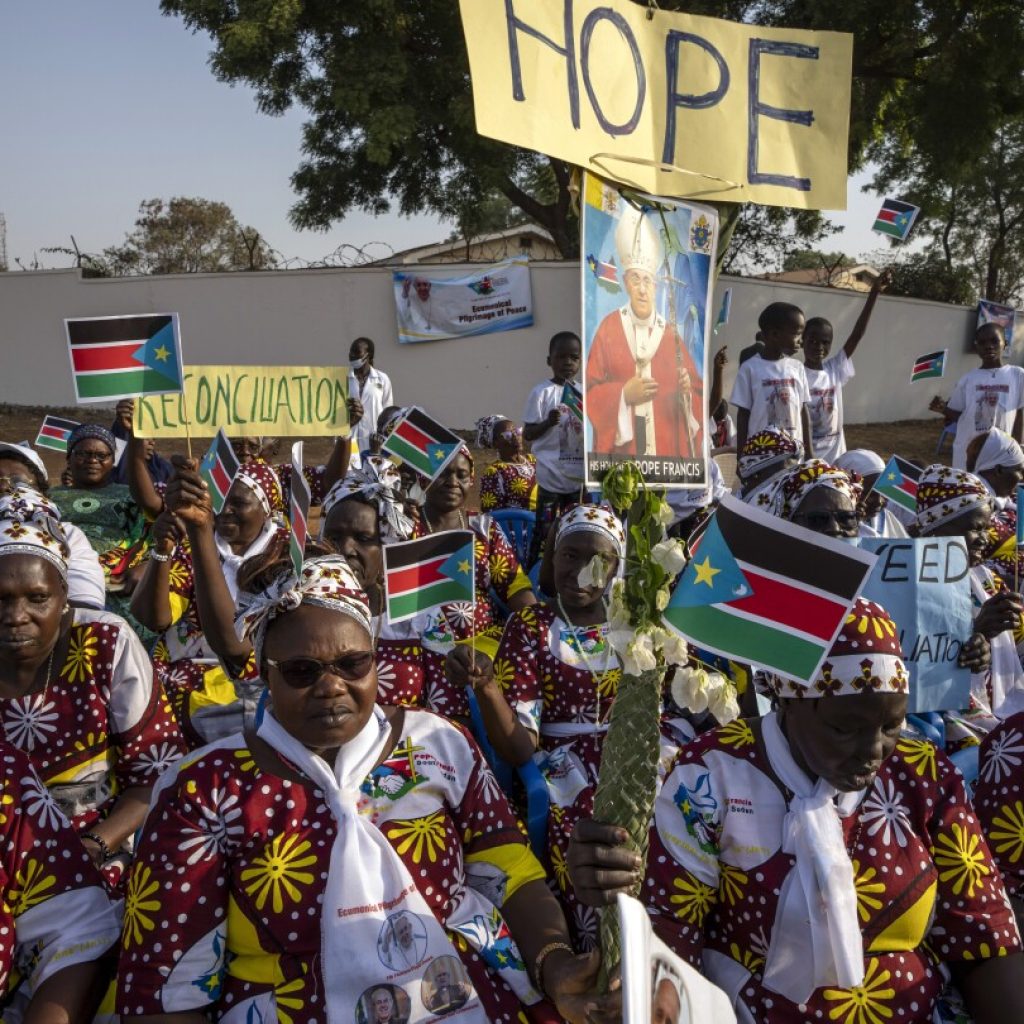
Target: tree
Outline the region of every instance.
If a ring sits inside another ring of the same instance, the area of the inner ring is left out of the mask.
[[[784,268],[787,255],[797,240],[805,244],[815,244],[836,231],[836,227],[818,211],[796,211],[783,208],[747,204],[742,209],[734,230],[731,242],[721,262],[721,272],[739,274],[778,270]]]
[[[782,270],[786,272],[800,270],[817,270],[834,268],[841,269],[855,265],[856,261],[847,254],[839,252],[827,252],[811,249],[792,250],[784,257]]]
[[[199,198],[174,197],[165,203],[162,199],[145,200],[140,205],[135,227],[122,245],[109,247],[98,257],[81,255],[82,263],[107,276],[212,272],[271,269],[276,263],[269,247],[258,231],[241,225],[226,204]]]
[[[887,295],[916,298],[962,305],[972,305],[976,297],[975,286],[967,269],[961,266],[950,269],[941,253],[933,249],[925,252],[902,254],[895,258],[890,254],[888,259],[882,256],[876,261],[876,265],[888,267],[891,271],[891,278],[886,290]]]
[[[214,39],[211,67],[220,80],[254,86],[260,110],[275,115],[297,103],[310,115],[303,132],[304,158],[292,179],[299,197],[291,216],[298,227],[326,228],[354,208],[384,214],[394,203],[404,215],[428,210],[458,223],[459,210],[498,191],[550,232],[564,255],[575,255],[578,241],[571,221],[571,167],[562,161],[483,138],[475,132],[470,76],[457,3],[443,0],[161,0],[163,13],[180,16],[190,30],[209,32]],[[909,151],[946,145],[951,159],[967,162],[1011,110],[1024,109],[1024,92],[1017,54],[1024,52],[1024,5],[1014,0],[660,0],[659,8],[764,24],[850,31],[856,35],[849,163],[856,169],[891,146]],[[531,186],[542,172],[554,182],[553,195],[545,196]]]

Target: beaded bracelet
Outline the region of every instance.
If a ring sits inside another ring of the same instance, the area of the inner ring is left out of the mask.
[[[534,984],[538,991],[545,995],[547,995],[543,985],[543,978],[542,973],[544,964],[549,954],[557,950],[563,950],[574,956],[573,947],[562,941],[553,941],[544,946],[537,955],[534,961],[534,967],[533,971],[534,979]]]
[[[150,560],[162,563],[168,562],[171,558],[173,554],[161,554],[154,549],[149,552],[149,556]]]
[[[89,839],[99,847],[102,857],[102,862],[105,862],[111,858],[111,851],[103,838],[94,832],[81,833],[80,839]]]

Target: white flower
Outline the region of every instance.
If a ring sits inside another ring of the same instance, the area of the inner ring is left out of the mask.
[[[623,663],[623,671],[629,675],[638,676],[647,671],[651,671],[657,668],[657,660],[654,649],[653,638],[649,632],[635,634],[633,639],[628,644],[622,657]]]
[[[661,526],[666,527],[671,525],[675,517],[675,513],[672,507],[664,497],[661,497],[654,509],[654,518]]]
[[[579,945],[582,951],[586,952],[597,948],[598,938],[598,920],[596,912],[593,908],[582,904],[576,904],[573,909],[574,921]]]
[[[1024,744],[1021,744],[1022,737],[1020,733],[1014,730],[997,737],[990,745],[980,774],[986,783],[1000,784],[1004,776],[1008,778],[1022,762],[1022,758],[1018,755],[1024,751]]]
[[[889,846],[893,839],[901,848],[907,846],[907,836],[912,830],[907,810],[892,781],[876,778],[871,795],[864,803],[861,815],[862,821],[869,825],[868,834],[873,836],[881,832],[882,842]]]
[[[652,547],[651,556],[655,563],[671,577],[677,576],[686,565],[685,545],[682,541],[675,539],[667,539]]]
[[[194,865],[206,857],[225,852],[233,839],[242,835],[244,831],[243,825],[238,821],[242,814],[237,795],[225,795],[224,791],[214,788],[211,793],[212,807],[196,804],[201,816],[194,826],[186,827],[181,831],[188,837],[178,844],[178,849],[183,852],[191,851],[187,859],[188,865]]]
[[[689,655],[688,645],[683,638],[671,631],[665,631],[665,636],[661,648],[662,657],[667,664],[682,666],[687,664]]]
[[[603,589],[607,582],[607,566],[602,555],[597,552],[578,574],[578,582],[581,587],[599,586]]]
[[[390,695],[397,676],[395,667],[391,662],[384,660],[380,660],[377,665],[378,696],[381,697]]]
[[[709,698],[708,687],[709,680],[708,673],[702,669],[686,668],[679,668],[676,672],[671,685],[671,695],[673,700],[678,707],[688,710],[696,714],[705,711],[708,707]]]
[[[709,697],[709,710],[720,725],[725,725],[739,717],[740,711],[733,686],[722,676],[716,674],[721,683],[717,688],[713,688]]]
[[[147,774],[160,775],[169,767],[178,761],[182,755],[180,751],[172,745],[166,742],[159,745],[153,744],[148,751],[138,756],[137,760],[145,769]]]
[[[665,610],[669,603],[671,596],[670,589],[666,586],[659,589],[655,596],[655,604],[656,610],[660,612]]]
[[[67,820],[47,788],[34,776],[28,776],[20,779],[23,790],[24,804],[29,814],[37,818],[44,827],[52,829],[66,827]]]
[[[16,747],[26,752],[34,751],[37,744],[46,742],[47,738],[46,733],[56,733],[56,722],[59,716],[55,709],[56,705],[51,701],[44,702],[43,694],[7,701],[2,724],[8,738]]]
[[[503,793],[493,773],[489,770],[482,770],[478,775],[478,795],[482,800],[484,804],[500,803],[503,797]]]

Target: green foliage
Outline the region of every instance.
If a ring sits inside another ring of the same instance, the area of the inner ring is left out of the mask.
[[[840,252],[827,252],[811,249],[794,250],[787,254],[783,261],[782,269],[787,272],[801,270],[825,270],[830,271],[855,265],[856,261],[848,255]]]
[[[971,305],[975,303],[977,295],[975,284],[968,269],[962,266],[949,267],[940,253],[935,251],[906,254],[886,262],[878,261],[877,266],[888,266],[891,272],[890,281],[886,288],[886,294],[964,305]]]

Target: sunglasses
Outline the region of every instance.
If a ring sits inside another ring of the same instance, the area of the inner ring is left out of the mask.
[[[822,532],[833,522],[842,530],[848,530],[858,525],[858,515],[855,511],[827,512],[822,511],[809,513],[805,515],[795,516],[794,521],[801,522],[813,531]]]
[[[316,684],[327,672],[348,681],[357,681],[363,679],[370,671],[373,665],[375,656],[374,651],[364,651],[350,654],[329,662],[322,662],[316,659],[300,657],[279,661],[268,658],[264,659],[266,665],[277,669],[287,685],[295,689],[304,689]]]

